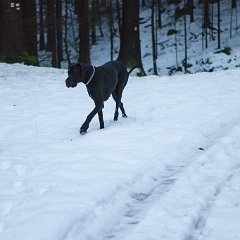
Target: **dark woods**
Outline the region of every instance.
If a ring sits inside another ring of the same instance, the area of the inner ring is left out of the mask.
[[[159,40],[162,30],[168,28],[167,37],[174,35],[176,39],[179,32],[176,28],[177,21],[182,21],[182,32],[184,36],[182,43],[185,49],[184,54],[184,58],[181,64],[185,72],[187,72],[188,64],[188,57],[189,41],[187,27],[196,21],[199,26],[201,24],[202,48],[208,48],[209,42],[214,31],[216,37],[216,48],[221,48],[221,35],[222,31],[221,26],[221,0],[108,0],[0,0],[0,61],[9,63],[20,62],[31,65],[50,65],[57,68],[66,67],[72,62],[80,62],[91,63],[92,46],[108,39],[110,48],[108,58],[104,60],[118,59],[129,68],[139,66],[139,75],[145,75],[144,67],[142,63],[140,32],[140,26],[148,21],[150,29],[149,33],[151,41],[149,44],[151,47],[152,65],[153,73],[158,75],[157,64],[157,60],[159,56]],[[229,0],[229,9],[231,9],[230,34],[230,38],[237,30],[237,23],[233,23],[232,16],[237,14],[237,0]],[[202,17],[200,23],[195,16],[195,11],[201,9]],[[217,24],[213,22],[211,11],[215,11],[217,15]],[[139,13],[142,10],[148,11],[149,16],[142,18]],[[176,64],[179,68],[177,41],[176,42]]]

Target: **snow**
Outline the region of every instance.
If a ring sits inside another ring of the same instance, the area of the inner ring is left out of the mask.
[[[27,67],[20,64],[0,64],[0,125],[0,240],[22,239],[27,240],[93,240],[98,239],[153,240],[158,239],[173,240],[231,240],[240,239],[240,173],[240,125],[239,70],[233,70],[168,77],[149,76],[144,78],[130,77],[129,82],[124,92],[123,101],[128,118],[121,118],[116,124],[113,120],[115,102],[111,99],[105,103],[104,111],[105,129],[99,130],[98,118],[94,118],[86,135],[79,136],[79,128],[94,105],[83,84],[74,89],[67,89],[64,83],[68,71],[48,68]]]

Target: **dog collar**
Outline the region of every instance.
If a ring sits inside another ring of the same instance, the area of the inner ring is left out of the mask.
[[[95,72],[95,68],[96,67],[92,66],[93,68],[93,72],[88,81],[85,85],[87,85],[85,86],[89,85],[92,80],[93,76],[94,77]]]

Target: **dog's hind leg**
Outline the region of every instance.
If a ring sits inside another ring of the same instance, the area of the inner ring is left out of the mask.
[[[120,108],[123,117],[127,117],[125,110],[123,106],[123,102],[122,104],[121,99],[122,95],[121,94],[117,94],[116,91],[116,89],[112,94],[113,97],[116,103],[116,107],[114,117],[114,121],[117,121],[118,119],[119,114],[118,109]]]
[[[101,109],[98,113],[99,121],[100,125],[100,129],[103,129],[104,127],[103,113],[103,112]]]

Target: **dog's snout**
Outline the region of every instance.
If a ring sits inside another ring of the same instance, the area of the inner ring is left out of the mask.
[[[69,88],[70,86],[70,79],[68,77],[65,82],[67,87]]]

